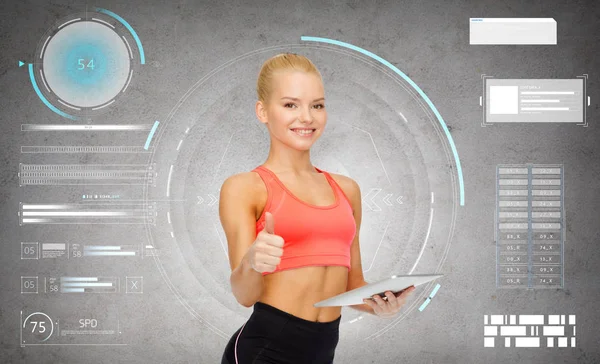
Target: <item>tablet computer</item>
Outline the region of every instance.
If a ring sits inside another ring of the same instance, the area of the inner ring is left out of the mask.
[[[403,275],[395,276],[351,290],[322,301],[315,303],[313,307],[346,306],[364,304],[363,299],[370,299],[373,295],[378,294],[383,298],[386,299],[384,292],[389,291],[396,293],[414,285],[415,287],[443,276],[442,274],[426,274],[422,275]]]

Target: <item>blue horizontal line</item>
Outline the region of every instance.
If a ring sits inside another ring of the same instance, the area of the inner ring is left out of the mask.
[[[84,246],[84,250],[119,250],[122,248],[119,246]]]
[[[113,251],[107,252],[98,252],[84,251],[84,256],[135,256],[135,252],[131,251],[129,252],[125,251],[117,252]]]
[[[72,281],[98,281],[98,277],[61,277],[61,282]]]

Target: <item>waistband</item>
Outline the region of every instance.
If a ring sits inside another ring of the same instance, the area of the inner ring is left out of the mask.
[[[301,318],[279,309],[271,305],[258,301],[254,305],[254,311],[271,313],[280,317],[288,320],[309,329],[317,331],[335,331],[339,329],[339,325],[341,321],[341,315],[336,319],[332,321],[326,322],[318,322],[307,320]]]

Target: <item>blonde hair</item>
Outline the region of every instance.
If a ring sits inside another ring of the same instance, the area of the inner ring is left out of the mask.
[[[307,57],[294,53],[282,53],[268,59],[268,60],[264,62],[258,76],[256,88],[258,99],[267,105],[273,90],[272,82],[276,71],[293,70],[298,70],[317,75],[321,79],[323,78],[315,65]]]

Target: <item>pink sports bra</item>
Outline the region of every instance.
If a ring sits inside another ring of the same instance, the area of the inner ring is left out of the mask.
[[[256,223],[256,235],[265,228],[265,212],[270,212],[274,219],[274,234],[281,236],[284,240],[283,254],[280,263],[274,272],[263,272],[264,275],[284,270],[307,266],[325,266],[336,265],[350,267],[350,248],[356,232],[356,226],[351,203],[340,187],[328,173],[315,167],[318,172],[324,174],[335,195],[335,202],[328,206],[318,206],[307,203],[294,196],[284,185],[273,172],[263,166],[258,166],[253,171],[258,173],[267,187],[268,198],[264,209],[259,219]]]

